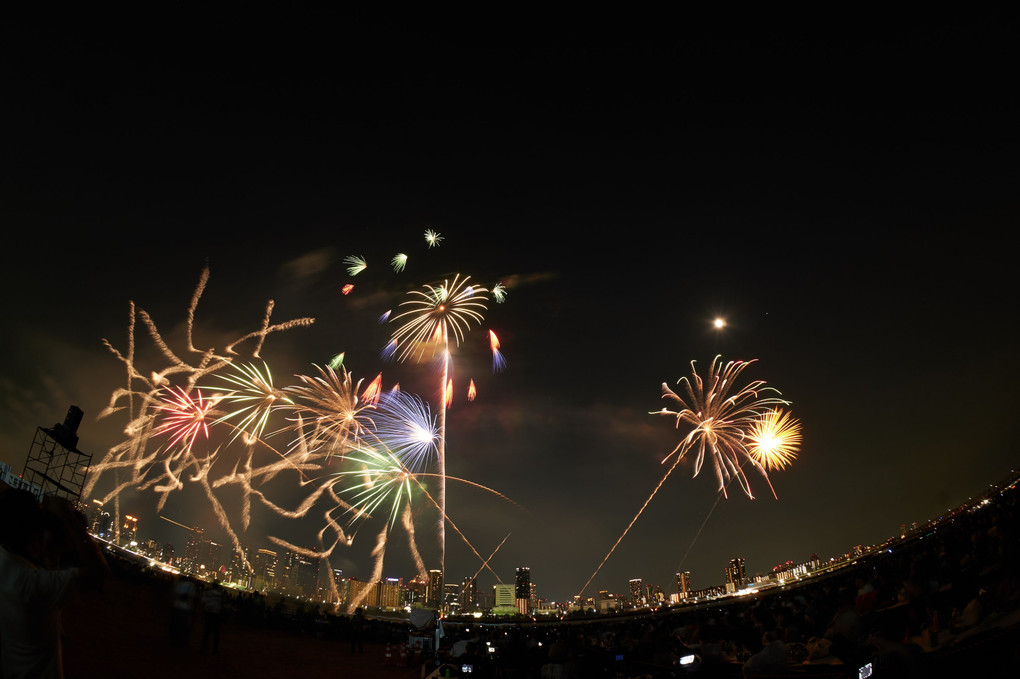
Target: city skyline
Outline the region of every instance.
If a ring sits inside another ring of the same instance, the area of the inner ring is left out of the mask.
[[[194,315],[195,345],[217,347],[259,327],[271,299],[274,321],[315,317],[315,324],[268,336],[257,360],[243,344],[238,359],[269,366],[281,386],[311,374],[341,352],[353,377],[414,393],[436,408],[436,376],[429,367],[388,363],[381,354],[392,333],[377,320],[408,293],[460,273],[507,289],[455,356],[454,399],[448,414],[448,474],[499,491],[514,504],[462,483],[448,488],[449,515],[482,557],[449,533],[446,570],[454,584],[488,564],[507,584],[525,563],[549,600],[574,597],[667,471],[661,464],[685,433],[660,416],[662,388],[714,360],[755,360],[745,375],[779,390],[804,429],[797,459],[764,479],[748,473],[754,500],[737,491],[722,499],[709,463],[696,478],[691,458],[675,469],[583,594],[618,590],[632,577],[669,588],[679,572],[690,571],[696,588],[719,579],[728,560],[743,555],[751,572],[883,540],[979,494],[1017,465],[1010,425],[1017,406],[1012,229],[1016,222],[1017,96],[998,75],[1016,51],[1010,33],[990,18],[931,28],[908,21],[822,33],[738,31],[706,36],[688,26],[668,40],[492,40],[464,35],[434,42],[416,32],[365,25],[335,35],[336,17],[278,35],[276,50],[228,16],[110,36],[33,23],[10,47],[22,56],[13,78],[2,218],[22,240],[5,248],[0,275],[9,294],[0,368],[0,458],[20,473],[37,427],[60,421],[71,404],[84,410],[79,446],[97,461],[125,439],[125,412],[97,419],[126,380],[124,366],[104,343],[126,353],[130,307],[146,312],[174,350],[186,354],[189,301],[207,265],[210,278]],[[167,519],[216,532],[206,495],[189,487],[159,507],[152,490],[122,490],[120,514],[174,532]],[[319,526],[256,510],[242,540],[269,549],[267,534],[312,546]],[[370,578],[382,516],[364,523],[331,565],[350,576]],[[388,537],[384,576],[418,570],[400,517]],[[414,537],[427,571],[440,565],[434,518],[423,504]],[[148,371],[157,349],[140,322],[134,351]],[[498,335],[505,371],[494,374],[487,329]],[[292,509],[298,499],[283,481],[271,497]],[[352,277],[350,257],[364,258],[368,269]],[[390,265],[397,252],[409,255],[401,272]],[[186,50],[175,36],[193,36]]]

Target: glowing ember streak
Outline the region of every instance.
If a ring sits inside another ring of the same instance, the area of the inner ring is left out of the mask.
[[[500,343],[495,333],[491,330],[489,331],[490,341],[490,346],[493,357],[493,372],[495,373],[505,371],[506,364],[506,360],[500,351],[499,352]]]
[[[800,424],[790,413],[777,409],[763,414],[752,424],[748,433],[750,455],[769,471],[783,469],[795,459],[802,440]]]
[[[382,375],[380,372],[375,379],[371,382],[362,394],[361,400],[367,404],[374,404],[378,402],[381,393]]]
[[[408,258],[407,254],[399,253],[392,258],[390,263],[395,273],[399,273],[405,269]]]
[[[501,303],[505,300],[506,294],[506,288],[502,283],[498,283],[494,285],[491,291],[492,296],[495,302]]]
[[[340,352],[331,358],[327,365],[332,369],[336,370],[340,368],[343,364],[345,356],[345,352]]]
[[[341,291],[343,295],[347,295],[353,290],[354,286],[353,284],[344,284],[346,285],[342,286]]]
[[[664,383],[662,387],[663,397],[674,402],[680,407],[674,411],[664,408],[658,414],[675,417],[677,430],[682,426],[691,427],[689,432],[666,459],[675,454],[682,458],[690,449],[696,449],[697,453],[694,468],[694,477],[698,474],[707,454],[711,457],[721,491],[725,494],[727,482],[735,478],[746,494],[753,498],[749,484],[741,468],[744,461],[750,461],[768,482],[767,472],[749,452],[746,443],[747,433],[758,418],[772,407],[789,404],[781,398],[762,395],[766,393],[780,393],[759,379],[743,387],[737,387],[737,381],[743,371],[755,361],[731,361],[724,365],[718,355],[710,365],[707,379],[702,379],[692,363],[692,376],[681,378],[678,384],[684,385],[683,396],[677,394]]]
[[[379,316],[378,322],[381,324],[388,321],[390,317],[392,312],[391,310],[388,310]]]
[[[363,257],[355,256],[349,256],[344,259],[344,261],[347,266],[348,275],[355,276],[363,271],[367,268],[367,262]]]
[[[469,386],[467,394],[467,398],[469,402],[474,401],[476,397],[477,393],[476,387],[472,378],[469,383]]]
[[[447,409],[451,407],[453,398],[453,381],[454,380],[450,379],[447,384],[445,395],[444,404]]]
[[[153,433],[157,435],[167,434],[170,438],[167,448],[172,448],[181,442],[185,451],[190,454],[197,435],[201,432],[208,439],[208,425],[206,416],[212,403],[204,401],[200,390],[196,390],[197,399],[193,399],[186,391],[179,387],[172,387],[166,390],[166,396],[163,402],[155,407],[162,413],[162,423]]]
[[[438,246],[440,242],[445,239],[438,233],[431,229],[425,230],[425,239],[429,248]]]

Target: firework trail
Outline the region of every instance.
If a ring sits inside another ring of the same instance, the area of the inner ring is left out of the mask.
[[[399,253],[392,258],[390,263],[395,273],[399,273],[403,271],[407,264],[408,256],[402,253]]]
[[[392,354],[402,361],[413,355],[421,359],[426,351],[442,353],[442,372],[440,382],[442,404],[439,415],[438,430],[439,513],[438,526],[441,555],[441,568],[445,573],[446,465],[445,437],[446,413],[452,393],[452,381],[450,377],[450,349],[451,335],[455,345],[459,345],[472,323],[481,324],[483,320],[482,312],[487,309],[485,299],[486,289],[469,285],[470,277],[462,277],[458,273],[451,283],[448,279],[440,286],[425,285],[423,291],[416,290],[409,292],[410,299],[400,304],[409,309],[395,316],[392,321],[401,323],[391,337]]]
[[[707,380],[701,379],[692,360],[692,378],[682,377],[679,383],[685,385],[686,400],[662,384],[663,397],[677,402],[682,407],[676,411],[665,409],[651,413],[675,417],[677,429],[683,424],[692,429],[663,461],[675,456],[672,464],[611,548],[579,593],[585,590],[613,553],[689,450],[697,449],[694,476],[698,475],[707,451],[711,455],[720,484],[719,491],[725,498],[727,484],[737,479],[747,495],[753,499],[748,482],[741,468],[744,463],[749,463],[761,472],[772,489],[766,470],[752,455],[748,447],[756,427],[772,406],[789,403],[780,398],[763,394],[779,392],[759,379],[743,387],[737,387],[737,380],[743,370],[756,361],[731,361],[724,366],[718,356],[711,363]]]
[[[489,487],[445,475],[445,412],[450,400],[445,395],[437,419],[422,400],[394,388],[383,394],[381,374],[364,390],[343,367],[343,352],[334,356],[327,368],[316,367],[317,375],[294,375],[296,383],[278,388],[265,361],[259,366],[238,359],[238,347],[247,343],[255,360],[270,334],[311,325],[315,319],[303,318],[272,324],[274,302],[270,300],[259,326],[221,348],[196,348],[193,332],[197,309],[210,277],[206,266],[187,308],[185,349],[179,354],[166,342],[150,315],[130,302],[127,351],[123,354],[104,339],[104,343],[126,370],[127,384],[113,392],[101,418],[126,410],[125,438],[96,463],[82,493],[90,494],[98,481],[113,476],[113,489],[103,501],[114,500],[118,512],[120,492],[130,489],[156,492],[160,511],[170,495],[191,486],[198,488],[237,551],[240,547],[239,533],[250,527],[253,505],[286,519],[303,519],[322,507],[322,523],[314,551],[270,534],[269,541],[295,552],[328,560],[337,548],[353,545],[352,528],[385,506],[388,515],[373,554],[380,569],[389,532],[399,517],[420,574],[426,571],[415,541],[411,496],[419,491],[439,510],[440,533],[445,567],[445,523],[449,524],[481,561],[482,557],[444,511],[447,478],[508,498]],[[474,324],[481,325],[487,291],[458,275],[451,281],[410,293],[389,353],[400,361],[441,354],[444,367],[441,384],[452,390],[450,347],[458,345]],[[265,485],[283,473],[303,492],[296,505],[285,506],[267,497]],[[163,363],[150,370],[137,365],[136,327],[144,328]],[[294,436],[284,451],[275,449],[266,439],[288,430]],[[439,502],[425,490],[420,479],[435,475],[440,485]],[[333,457],[339,457],[343,473],[321,476]],[[224,432],[224,442],[216,445],[210,438],[214,430]],[[438,463],[438,474],[424,473],[434,456]],[[275,413],[287,424],[272,430]],[[364,264],[363,258],[349,258],[348,267]],[[240,448],[240,454],[227,456],[224,452]],[[232,510],[239,494],[240,512]],[[443,238],[435,233],[434,246]]]
[[[209,269],[205,266],[186,311],[185,356],[198,356],[194,362],[181,357],[166,343],[150,315],[130,302],[126,353],[121,353],[107,339],[102,342],[125,367],[127,385],[113,391],[107,406],[99,415],[100,419],[125,411],[128,417],[123,440],[110,448],[100,461],[93,464],[82,490],[83,495],[90,495],[100,480],[113,476],[113,489],[105,495],[103,502],[115,501],[115,514],[119,515],[119,495],[126,489],[152,490],[159,495],[157,510],[162,509],[169,495],[184,488],[189,481],[202,488],[220,522],[224,522],[226,515],[218,501],[212,494],[211,473],[221,448],[201,457],[195,448],[201,434],[208,440],[210,427],[214,427],[223,415],[215,409],[224,396],[216,394],[208,400],[196,386],[199,380],[231,366],[238,346],[253,340],[253,357],[257,357],[266,337],[272,333],[311,325],[315,319],[301,318],[277,324],[270,324],[274,303],[270,300],[259,328],[234,340],[221,350],[195,348],[193,330],[197,307],[209,281]],[[233,425],[235,435],[247,430],[249,448],[264,425],[265,404],[257,405],[256,400],[274,392],[268,379],[253,368],[234,376],[236,389],[227,396],[227,405],[238,406],[229,397],[252,399],[239,408],[242,425]],[[157,369],[143,370],[137,365],[136,337],[140,320],[163,362]],[[159,445],[165,435],[170,444]],[[228,526],[232,540],[237,534]],[[246,389],[252,392],[242,397]]]
[[[481,571],[489,568],[489,562],[502,547],[510,536],[512,533],[508,533],[503,539],[483,562],[478,569],[466,582],[469,583],[476,580]],[[497,575],[497,582],[502,584],[502,580]],[[466,587],[461,589],[460,595],[463,595]]]

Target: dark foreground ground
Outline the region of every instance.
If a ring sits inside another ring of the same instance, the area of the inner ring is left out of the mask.
[[[410,678],[423,676],[420,664],[399,664],[399,634],[391,635],[392,643],[368,639],[362,653],[352,652],[347,637],[310,632],[306,629],[285,629],[233,615],[224,619],[218,654],[200,651],[202,624],[200,615],[195,618],[187,647],[172,644],[169,636],[170,620],[171,582],[142,577],[115,567],[100,593],[92,592],[65,612],[64,662],[67,678],[180,677],[199,679],[207,677],[279,677]],[[883,668],[882,676],[1012,676],[1020,645],[1020,626],[995,627],[969,642],[938,653],[926,653],[913,668]],[[847,666],[824,664],[791,668],[787,671],[762,675],[776,677],[850,677],[858,674]],[[742,677],[740,664],[702,667],[701,676]],[[610,669],[602,666],[593,676],[644,676],[644,672],[616,674]],[[496,676],[532,676],[497,669]]]
[[[228,617],[223,623],[218,654],[200,652],[201,620],[196,618],[187,647],[172,646],[169,636],[171,599],[165,584],[138,582],[115,571],[107,580],[101,593],[91,593],[65,613],[64,662],[67,679],[99,677],[115,679],[133,677],[179,677],[191,679],[237,677],[297,677],[392,678],[421,676],[418,668],[395,667],[385,664],[386,644],[366,641],[363,653],[351,653],[349,642],[271,628],[259,628]]]

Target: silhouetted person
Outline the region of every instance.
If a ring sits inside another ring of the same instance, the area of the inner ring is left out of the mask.
[[[351,621],[351,651],[354,652],[356,648],[359,653],[364,651],[364,637],[365,617],[362,607],[357,607]]]
[[[189,640],[191,623],[197,598],[197,588],[195,582],[186,576],[180,576],[174,584],[174,598],[172,608],[170,633],[172,642],[178,646],[186,646]]]
[[[61,650],[61,611],[79,591],[100,585],[109,570],[105,560],[67,500],[49,497],[40,505],[35,496],[23,490],[10,489],[0,492],[0,646],[0,665],[4,679],[19,677],[63,678]],[[63,568],[44,568],[41,563],[47,554],[66,554],[74,565]]]
[[[218,583],[214,582],[203,594],[202,598],[203,614],[203,632],[201,646],[201,651],[205,652],[211,643],[213,653],[218,653],[218,649],[220,634],[220,626],[223,607],[223,593]]]

